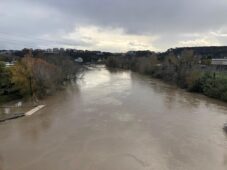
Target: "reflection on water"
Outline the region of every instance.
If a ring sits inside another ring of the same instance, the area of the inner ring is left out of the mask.
[[[222,127],[227,118],[227,104],[198,94],[189,93],[176,87],[151,78],[127,71],[113,70],[108,70],[103,67],[97,68],[91,68],[85,74],[83,78],[78,80],[77,84],[71,84],[64,90],[53,96],[47,98],[43,103],[47,106],[31,117],[26,117],[12,121],[5,122],[0,124],[0,170],[28,170],[32,169],[36,170],[65,169],[72,170],[76,169],[85,170],[117,169],[132,170],[154,169],[165,170],[173,169],[192,170],[199,170],[203,169],[210,170],[216,169],[223,170],[227,170],[227,135],[222,131]]]

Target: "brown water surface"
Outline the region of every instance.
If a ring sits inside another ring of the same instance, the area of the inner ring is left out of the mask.
[[[50,97],[44,102],[47,106],[33,116],[5,122],[0,124],[0,170],[227,170],[227,137],[222,128],[223,124],[227,121],[227,104],[216,100],[210,99],[201,95],[189,93],[175,87],[151,78],[126,71],[111,72],[103,67],[98,67],[87,71],[84,76],[77,84],[69,86],[66,90],[60,92],[54,96]]]

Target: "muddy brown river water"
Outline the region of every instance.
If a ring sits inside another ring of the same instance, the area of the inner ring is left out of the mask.
[[[71,85],[64,91],[59,92],[55,96],[49,97],[43,102],[47,106],[32,116],[5,122],[0,124],[0,170],[227,170],[227,136],[222,129],[223,125],[227,120],[227,104],[198,94],[189,93],[176,87],[151,78],[126,71],[109,71],[101,66],[87,71],[82,79],[78,80],[77,84]]]

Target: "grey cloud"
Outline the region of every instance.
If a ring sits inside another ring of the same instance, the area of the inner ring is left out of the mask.
[[[161,48],[168,48],[177,44],[177,42],[185,38],[183,35],[189,33],[202,33],[217,30],[227,26],[226,16],[227,16],[227,0],[20,0],[1,0],[0,5],[1,10],[1,3],[7,7],[0,12],[0,31],[5,31],[11,33],[29,34],[31,36],[37,36],[47,34],[58,34],[70,32],[74,30],[76,26],[85,25],[93,25],[101,27],[119,27],[124,29],[127,34],[149,35],[148,36],[156,35],[161,38],[155,42]],[[34,9],[33,8],[37,10],[37,13],[28,13]],[[221,37],[220,42],[226,42],[225,38]],[[13,16],[14,12],[17,16]]]
[[[227,24],[225,18],[227,14],[227,2],[224,0],[176,0],[70,0],[66,1],[60,0],[39,0],[39,3],[47,3],[50,7],[54,7],[68,15],[72,16],[73,15],[77,18],[83,18],[83,21],[104,26],[111,26],[122,27],[126,29],[126,31],[140,33],[148,32],[146,33],[179,32],[188,32],[195,31],[200,32],[209,29],[215,29]]]

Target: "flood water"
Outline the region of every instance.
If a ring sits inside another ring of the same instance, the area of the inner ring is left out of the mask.
[[[59,92],[54,96],[48,97],[44,102],[46,107],[32,116],[0,123],[0,170],[227,170],[227,136],[222,129],[223,125],[227,120],[227,104],[198,94],[189,93],[176,87],[151,78],[126,71],[109,71],[103,67],[98,67],[87,71],[82,79],[78,80],[77,84],[71,85],[64,91]]]

